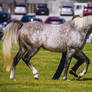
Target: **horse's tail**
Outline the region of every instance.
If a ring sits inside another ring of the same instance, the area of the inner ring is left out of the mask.
[[[5,62],[6,70],[7,71],[9,71],[11,67],[12,62],[12,58],[11,54],[12,44],[15,43],[16,44],[18,40],[18,31],[22,26],[23,24],[21,22],[17,21],[15,22],[13,22],[8,24],[3,32],[4,36],[3,34],[3,51],[4,59],[6,63]]]

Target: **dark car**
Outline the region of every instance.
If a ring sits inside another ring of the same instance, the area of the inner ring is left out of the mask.
[[[41,6],[38,6],[36,9],[36,15],[49,15],[49,10],[47,6],[45,5]]]
[[[45,22],[45,24],[61,24],[65,22],[65,20],[66,19],[55,16],[51,16],[53,17],[48,17]]]
[[[0,12],[0,30],[1,30],[7,25],[7,21],[11,18],[10,15],[10,14],[4,12]]]
[[[35,15],[27,15],[29,14],[25,15],[21,18],[21,21],[24,23],[31,21],[37,21],[42,22],[42,19],[38,18],[37,19]]]
[[[89,7],[84,7],[83,15],[85,16],[88,15],[92,15],[92,6],[87,6]]]

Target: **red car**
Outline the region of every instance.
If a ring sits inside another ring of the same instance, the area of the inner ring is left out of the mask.
[[[8,25],[10,22],[19,21],[16,19],[9,19],[7,22]]]
[[[61,24],[65,22],[65,20],[66,19],[55,16],[51,16],[53,17],[48,17],[45,22],[45,24]]]
[[[88,15],[92,15],[92,6],[88,6],[90,7],[85,7],[83,12],[84,16]]]

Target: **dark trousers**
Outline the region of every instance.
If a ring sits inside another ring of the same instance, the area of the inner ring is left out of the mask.
[[[65,51],[62,55],[62,57],[60,61],[60,63],[57,69],[55,74],[54,75],[52,79],[55,79],[53,80],[58,79],[59,79],[60,76],[63,70],[65,65],[66,53]],[[78,60],[76,64],[72,67],[72,70],[76,72],[76,71],[79,67],[81,65],[84,63],[84,59],[80,58],[79,56],[73,55],[74,58]]]

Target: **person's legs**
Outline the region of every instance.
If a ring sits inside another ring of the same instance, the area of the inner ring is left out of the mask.
[[[77,73],[76,75],[76,70],[84,63],[84,59],[83,59],[76,55],[72,56],[79,61],[77,61],[77,62],[72,68],[69,73],[75,76],[76,77],[78,77]]]
[[[72,70],[76,72],[76,71],[79,67],[81,65],[84,63],[84,59],[83,59],[76,55],[73,56],[73,57],[78,60],[76,64],[72,67]]]
[[[55,74],[54,75],[52,79],[54,80],[59,79],[60,76],[64,68],[66,56],[66,52],[63,52],[62,55],[62,59],[61,57],[60,63],[57,69]],[[84,59],[83,59],[76,55],[73,55],[74,58],[78,60],[76,64],[74,65],[69,73],[75,76],[76,77],[78,77],[78,74],[77,76],[76,71],[79,67],[80,66],[84,63]]]
[[[52,79],[54,80],[59,79],[60,76],[63,70],[65,65],[66,53],[67,52],[63,52],[62,55],[62,59],[61,57],[60,63],[57,69],[55,74],[54,75]]]

